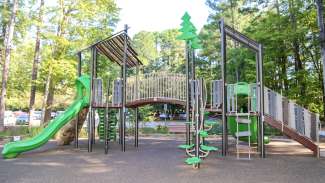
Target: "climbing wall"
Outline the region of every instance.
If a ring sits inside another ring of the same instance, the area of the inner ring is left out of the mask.
[[[108,129],[107,133],[108,141],[116,141],[116,127],[117,121],[116,114],[113,110],[109,110],[108,115]],[[102,140],[106,139],[105,138],[105,110],[103,109],[99,109],[97,110],[99,117],[98,134],[99,138]]]

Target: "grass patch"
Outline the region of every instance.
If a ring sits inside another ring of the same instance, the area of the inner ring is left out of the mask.
[[[143,134],[168,134],[169,130],[168,132],[168,127],[159,125],[158,124],[157,128],[153,128],[149,127],[140,128],[139,131]]]
[[[28,126],[19,126],[15,127],[11,127],[6,129],[2,132],[0,132],[0,137],[4,138],[7,137],[16,136],[20,136],[18,135],[23,136],[29,134],[29,130],[30,131]]]

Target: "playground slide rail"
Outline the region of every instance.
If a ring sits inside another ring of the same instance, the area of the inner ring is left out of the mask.
[[[3,149],[2,154],[4,158],[13,158],[17,157],[20,153],[32,150],[37,148],[43,145],[48,142],[48,140],[52,138],[62,127],[76,116],[83,108],[88,106],[89,104],[90,81],[89,77],[85,75],[78,78],[76,82],[77,92],[77,97],[75,101],[69,106],[65,112],[49,122],[48,127],[44,128],[42,132],[34,137],[33,138],[15,142],[6,143]]]

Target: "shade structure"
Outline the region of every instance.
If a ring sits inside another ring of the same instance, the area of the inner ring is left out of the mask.
[[[111,61],[116,63],[121,66],[123,65],[124,46],[124,42],[126,38],[127,43],[126,56],[127,54],[126,62],[126,66],[129,68],[141,65],[143,65],[141,61],[138,57],[138,55],[134,48],[132,47],[131,38],[127,35],[125,31],[121,31],[107,38],[97,42],[84,49],[78,52],[81,52],[92,47],[95,47],[98,51],[98,52],[106,57]]]

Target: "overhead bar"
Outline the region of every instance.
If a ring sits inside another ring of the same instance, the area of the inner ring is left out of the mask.
[[[259,50],[259,44],[253,40],[244,35],[236,30],[225,24],[224,25],[224,30],[227,35],[228,36],[237,41],[243,44],[251,49],[252,49],[256,52],[260,51]]]

